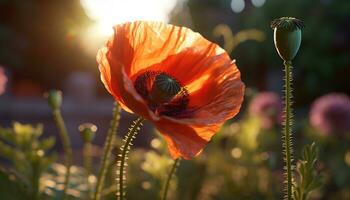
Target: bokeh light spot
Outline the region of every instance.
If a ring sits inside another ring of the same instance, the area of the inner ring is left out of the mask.
[[[253,5],[253,6],[258,7],[260,7],[264,5],[266,0],[253,0],[251,1]]]
[[[160,140],[155,138],[156,139],[152,139],[151,144],[152,147],[156,149],[160,148],[161,146],[161,141]]]
[[[142,184],[142,188],[146,190],[150,189],[151,187],[151,183],[147,181],[144,181]]]
[[[232,0],[231,3],[231,9],[234,11],[232,12],[239,13],[243,11],[245,7],[245,3],[244,0]]]
[[[170,13],[176,5],[177,0],[129,0],[125,1],[121,0],[81,0],[81,4],[89,18],[97,22],[98,27],[98,31],[103,35],[109,35],[113,33],[112,27],[116,24],[135,21],[138,20],[150,20],[168,22]]]
[[[348,166],[350,166],[350,150],[346,152],[345,157],[345,161]]]
[[[231,155],[232,157],[237,159],[241,157],[242,155],[242,150],[241,149],[236,147],[237,148],[233,148],[231,151]]]

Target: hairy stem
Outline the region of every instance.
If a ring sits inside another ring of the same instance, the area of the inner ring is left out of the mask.
[[[59,109],[55,109],[54,111],[53,109],[53,115],[57,128],[58,126],[59,131],[59,135],[62,141],[63,148],[64,152],[65,160],[65,165],[67,172],[66,170],[64,185],[63,195],[62,199],[66,199],[66,192],[67,192],[70,175],[70,168],[72,164],[73,159],[72,156],[72,150],[71,146],[70,141],[66,127],[60,111]]]
[[[104,183],[105,178],[107,171],[108,166],[110,162],[109,163],[109,158],[111,154],[111,152],[115,143],[115,135],[119,124],[120,116],[120,108],[116,102],[113,111],[113,117],[111,121],[110,127],[108,131],[104,146],[103,155],[101,162],[99,173],[94,195],[94,200],[99,200],[101,195],[101,193]]]
[[[117,167],[118,165],[117,174],[118,188],[117,195],[117,199],[120,200],[124,200],[125,198],[125,193],[124,189],[125,189],[124,181],[126,181],[125,170],[125,168],[127,164],[128,157],[127,155],[129,151],[132,144],[133,139],[134,139],[139,131],[141,126],[144,125],[141,123],[145,120],[141,117],[138,118],[138,119],[134,121],[129,130],[124,140],[124,144],[121,148],[120,160],[118,162]]]
[[[175,160],[172,166],[170,173],[168,175],[165,186],[162,200],[166,200],[167,199],[167,195],[169,187],[173,174],[175,173],[180,161],[179,157],[178,159]]]
[[[284,68],[285,74],[285,94],[284,101],[285,107],[284,111],[285,111],[283,140],[284,156],[286,175],[286,191],[287,193],[285,199],[290,200],[292,200],[292,186],[293,182],[292,163],[293,159],[292,152],[293,154],[292,145],[292,135],[291,137],[292,131],[293,118],[292,109],[292,64],[289,60],[284,62],[285,70]]]

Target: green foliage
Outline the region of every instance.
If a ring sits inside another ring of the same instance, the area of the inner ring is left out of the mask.
[[[302,160],[301,160],[297,163],[297,167],[296,169],[298,177],[294,185],[294,192],[293,194],[294,200],[308,200],[309,198],[309,194],[313,191],[321,187],[323,183],[323,177],[318,174],[316,170],[317,156],[317,149],[315,143],[310,144],[312,145],[306,145],[303,151]]]
[[[34,199],[39,199],[41,194],[39,180],[42,174],[55,159],[55,156],[47,153],[55,143],[55,139],[51,137],[39,139],[43,132],[43,125],[38,125],[34,127],[30,125],[25,125],[15,122],[12,128],[5,129],[0,127],[0,156],[6,159],[10,162],[10,170],[1,169],[1,184],[4,185],[0,191],[0,196],[15,195],[8,198],[11,199],[16,199],[19,194],[16,192],[9,193],[9,191],[4,189],[3,188],[11,186],[17,186],[18,190],[23,192],[24,196]]]
[[[173,162],[172,159],[165,155],[160,155],[154,151],[150,151],[146,153],[145,154],[145,160],[142,164],[142,169],[149,174],[161,180],[166,178],[166,175]]]
[[[267,88],[276,90],[280,90],[280,85],[272,81],[271,72],[275,72],[281,68],[281,62],[273,47],[272,29],[268,26],[273,19],[284,16],[294,16],[305,21],[306,27],[303,31],[303,40],[301,45],[302,51],[298,53],[294,60],[295,68],[298,75],[298,80],[295,86],[296,96],[298,105],[307,105],[316,97],[327,92],[334,91],[343,91],[349,93],[350,87],[346,87],[349,83],[348,75],[349,73],[349,55],[349,38],[345,36],[349,35],[349,28],[350,1],[320,0],[266,0],[264,5],[258,8],[250,5],[250,1],[245,1],[246,6],[242,13],[237,14],[233,12],[230,7],[231,0],[226,0],[224,4],[220,4],[221,1],[213,0],[209,1],[197,0],[189,0],[189,5],[191,12],[193,27],[198,31],[214,41],[221,42],[210,32],[218,23],[224,23],[230,26],[234,33],[241,30],[254,28],[263,32],[267,35],[266,40],[260,43],[252,42],[247,42],[239,46],[232,52],[231,56],[237,60],[237,64],[241,72],[244,76],[244,81],[247,86],[254,86],[263,89]],[[210,4],[215,1],[216,7]],[[209,16],[202,13],[211,13]]]
[[[174,162],[169,173],[168,172],[168,176],[165,183],[164,190],[163,188],[164,192],[162,198],[162,200],[166,200],[168,198],[168,194],[167,196],[169,189],[170,183],[172,182],[172,178],[173,176],[176,172],[179,165],[180,159],[182,158],[177,158],[179,159],[174,160]]]
[[[53,163],[49,168],[41,177],[41,182],[45,190],[44,189],[43,199],[52,200],[61,200],[63,195],[62,185],[64,185],[65,177],[67,171],[65,166],[61,164]],[[96,185],[96,177],[92,175],[87,176],[87,172],[84,168],[76,166],[71,166],[71,175],[68,187],[66,200],[74,200],[89,199],[89,187]]]
[[[28,194],[26,186],[20,179],[16,173],[9,171],[1,167],[0,168],[0,195],[2,199],[11,200],[27,199]]]
[[[260,200],[265,199],[270,200],[279,199],[282,195],[282,190],[279,178],[283,175],[273,170],[276,166],[272,163],[283,159],[275,157],[280,155],[280,135],[278,130],[264,130],[260,128],[260,124],[258,120],[249,116],[245,116],[241,121],[225,125],[209,144],[201,155],[191,160],[182,160],[178,169],[170,184],[168,200],[211,200],[215,199],[226,200]],[[127,199],[152,199],[157,200],[161,199],[166,179],[171,167],[172,161],[166,150],[166,142],[162,140],[158,138],[152,140],[151,145],[154,149],[145,151],[141,150],[130,152],[130,156],[128,179],[128,186]],[[233,157],[232,152],[235,149],[242,153],[237,157]],[[254,140],[254,145],[249,141],[249,137]],[[282,168],[281,164],[278,168]]]

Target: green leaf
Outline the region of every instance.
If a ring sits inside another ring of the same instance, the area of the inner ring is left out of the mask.
[[[28,195],[26,192],[26,188],[25,184],[21,182],[21,179],[17,177],[14,173],[8,171],[0,167],[0,193],[1,199],[11,200],[26,199],[27,199]]]
[[[316,169],[317,157],[317,149],[315,143],[310,144],[312,145],[306,145],[304,148],[302,156],[302,160],[299,160],[297,164],[297,169],[296,167],[297,174],[296,179],[294,185],[294,191],[293,196],[294,200],[308,200],[310,193],[315,190],[321,187],[323,183],[323,177],[318,173]]]
[[[0,139],[11,143],[15,143],[15,136],[12,130],[11,129],[7,129],[0,127]]]
[[[47,150],[53,147],[55,143],[55,139],[54,137],[50,137],[48,138],[43,139],[40,141],[39,148],[40,148],[44,150]]]
[[[7,197],[3,199],[38,199],[43,194],[40,194],[39,181],[42,175],[55,160],[56,156],[52,154],[48,154],[46,151],[50,150],[55,144],[55,139],[52,137],[46,138],[41,140],[39,139],[43,132],[43,127],[41,124],[34,126],[27,124],[21,124],[16,121],[13,125],[12,129],[5,129],[0,127],[0,156],[7,159],[12,164],[8,167],[11,167],[13,172],[2,170],[0,176],[0,193],[1,199],[5,196]],[[26,195],[24,197],[10,196],[6,194],[2,195],[2,191],[5,193],[9,191],[13,194],[21,193]],[[12,190],[7,190],[8,185]],[[11,192],[13,190],[16,190],[17,191]],[[21,184],[17,184],[18,181]]]

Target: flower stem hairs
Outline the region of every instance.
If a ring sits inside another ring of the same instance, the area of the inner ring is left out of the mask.
[[[287,200],[292,200],[293,190],[293,171],[292,173],[293,166],[293,162],[292,134],[293,117],[292,102],[292,82],[293,78],[292,71],[292,60],[298,52],[301,42],[301,29],[305,26],[301,20],[291,17],[283,17],[278,19],[272,20],[271,27],[274,31],[274,41],[277,52],[284,61],[285,82],[284,89],[284,117],[283,126],[284,124],[282,142],[285,166],[285,177],[286,187],[285,189],[286,193],[284,199]]]

